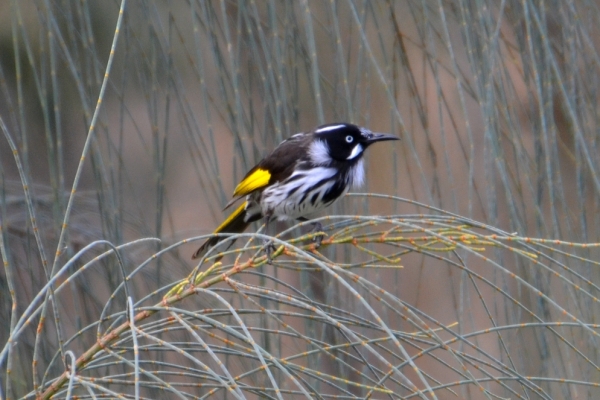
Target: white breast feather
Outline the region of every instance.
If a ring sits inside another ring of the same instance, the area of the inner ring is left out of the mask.
[[[280,219],[295,218],[308,214],[322,208],[320,203],[315,209],[309,205],[307,201],[308,196],[305,197],[305,202],[301,204],[299,200],[317,184],[322,181],[331,178],[337,171],[333,168],[315,167],[309,170],[299,170],[294,172],[288,179],[299,177],[287,182],[278,183],[267,188],[263,193],[261,203],[263,210],[269,210]],[[321,187],[323,194],[334,184],[333,180]],[[296,189],[292,195],[288,196],[292,189]]]

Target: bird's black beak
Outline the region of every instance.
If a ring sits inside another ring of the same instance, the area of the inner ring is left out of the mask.
[[[400,140],[400,138],[394,135],[389,134],[377,133],[372,133],[366,136],[363,142],[367,146],[376,142],[383,141],[396,140]]]

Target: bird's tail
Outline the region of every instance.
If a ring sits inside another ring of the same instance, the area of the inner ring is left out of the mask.
[[[212,233],[216,234],[221,233],[241,233],[254,221],[260,218],[260,215],[256,216],[254,215],[250,218],[248,218],[247,209],[247,201],[245,201]],[[207,251],[225,238],[225,237],[214,236],[210,238],[203,243],[197,251],[193,254],[192,259],[197,259],[204,255],[206,251]],[[235,242],[232,240],[230,246]]]

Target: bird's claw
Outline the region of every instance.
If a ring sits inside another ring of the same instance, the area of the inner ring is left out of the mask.
[[[315,246],[315,248],[319,248],[320,247],[324,237],[327,236],[322,232],[323,228],[322,224],[319,222],[314,222],[313,224],[313,228],[311,232],[312,233],[321,233],[319,234],[314,236],[312,240]]]
[[[264,250],[267,258],[267,262],[268,264],[272,264],[272,254],[276,251],[276,247],[273,242],[272,240],[265,240],[264,243],[265,248]]]
[[[325,234],[319,234],[312,239],[314,244],[315,248],[319,248],[320,247],[324,237],[325,237]]]

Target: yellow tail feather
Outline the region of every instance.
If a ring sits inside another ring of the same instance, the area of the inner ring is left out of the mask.
[[[247,203],[245,200],[224,222],[219,225],[213,233],[215,234],[222,233],[239,233],[245,230],[249,223],[244,214]],[[220,242],[225,238],[215,236],[207,239],[193,255],[191,259],[196,259],[202,256],[206,251]],[[218,257],[216,261],[221,260]],[[233,241],[229,244],[233,244]]]
[[[217,233],[226,232],[228,227],[230,223],[234,220],[242,213],[243,213],[246,207],[248,201],[244,201],[232,214],[217,227],[213,233]]]

